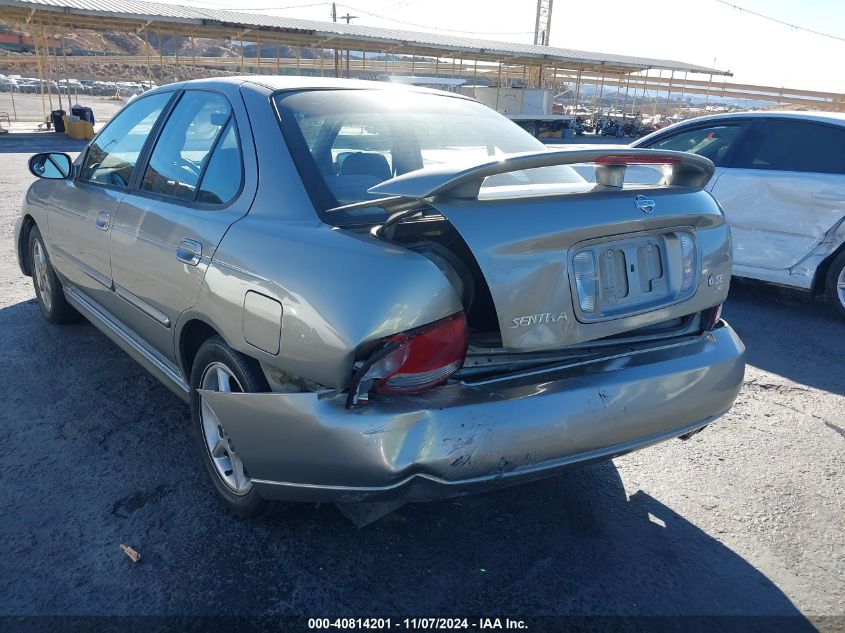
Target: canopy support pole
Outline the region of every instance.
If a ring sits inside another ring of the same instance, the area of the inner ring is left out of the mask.
[[[165,83],[164,71],[163,58],[163,47],[161,37],[160,27],[158,24],[156,27],[157,40],[157,44],[159,56],[159,80],[162,84]]]
[[[627,104],[629,94],[630,82],[630,73],[626,80],[626,90],[622,110],[623,118],[623,122],[626,118]]]
[[[576,85],[574,96],[573,113],[577,110],[580,93],[581,82],[583,69],[580,69],[577,74]]]
[[[173,48],[175,56],[175,77],[176,81],[180,81],[180,73],[179,75],[180,65],[179,50],[177,38],[177,30],[174,24],[173,31]]]
[[[498,63],[498,75],[496,95],[496,110],[498,113],[499,109],[500,94],[502,71],[502,63],[500,60]]]
[[[602,101],[603,97],[603,90],[605,82],[605,71],[603,67],[601,77],[600,89],[598,99],[598,104],[597,104],[599,115],[601,115],[603,111],[603,105]]]
[[[143,32],[144,34],[145,48],[145,52],[147,71],[147,79],[151,86],[152,84],[151,65],[151,61],[149,41],[147,30],[146,27]]]
[[[670,116],[671,96],[672,90],[672,86],[674,75],[674,70],[672,70],[670,76],[668,87],[667,97],[666,108],[667,117]]]

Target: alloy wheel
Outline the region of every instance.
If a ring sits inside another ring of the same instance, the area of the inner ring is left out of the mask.
[[[51,311],[52,305],[52,290],[50,281],[47,257],[44,247],[39,239],[34,239],[32,249],[32,257],[33,271],[36,289],[39,297],[47,312]]]
[[[231,492],[237,495],[246,495],[252,488],[252,482],[246,472],[242,461],[236,453],[231,439],[213,410],[202,399],[200,410],[203,438],[210,457],[219,477]],[[221,362],[213,362],[204,369],[199,389],[222,392],[244,392],[240,383],[229,368]]]
[[[841,305],[845,307],[845,267],[843,267],[837,279],[836,285],[837,295]]]

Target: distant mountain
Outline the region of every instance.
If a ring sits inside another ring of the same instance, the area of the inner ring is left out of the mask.
[[[174,55],[204,57],[241,57],[241,49],[238,45],[228,40],[203,38],[193,38],[160,34],[151,28],[146,34],[135,34],[81,30],[66,30],[61,34],[67,55],[136,55],[145,54],[148,45],[152,54]],[[32,52],[32,37],[39,34],[20,29],[10,29],[0,21],[0,36],[0,47],[12,52]],[[319,58],[320,54],[319,50],[303,47],[298,51],[289,46],[282,45],[277,48],[280,57],[296,57],[298,53],[302,58],[311,59]],[[264,57],[274,57],[278,54],[276,44],[261,44],[260,55]],[[255,58],[259,52],[257,44],[247,43],[243,48],[244,57]],[[58,38],[52,45],[61,46]]]

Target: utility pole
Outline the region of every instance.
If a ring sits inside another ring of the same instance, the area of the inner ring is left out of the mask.
[[[553,3],[553,0],[538,0],[535,24],[534,39],[534,44],[548,46],[550,41],[550,33]]]
[[[350,52],[348,48],[346,51],[346,78],[350,78]],[[352,19],[356,19],[359,17],[349,14],[347,11],[347,15],[341,16],[341,19],[345,19],[347,24],[350,24]],[[333,6],[334,9],[334,3]]]

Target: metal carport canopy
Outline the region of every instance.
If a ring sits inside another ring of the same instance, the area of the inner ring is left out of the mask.
[[[179,36],[218,38],[282,43],[317,48],[336,48],[410,55],[423,55],[500,62],[628,72],[644,71],[649,69],[731,76],[730,72],[678,61],[590,52],[546,46],[522,44],[356,25],[289,18],[285,17],[130,0],[0,0],[0,20],[12,23],[38,23],[50,27],[139,32],[150,26],[168,29],[168,34],[176,27]]]

